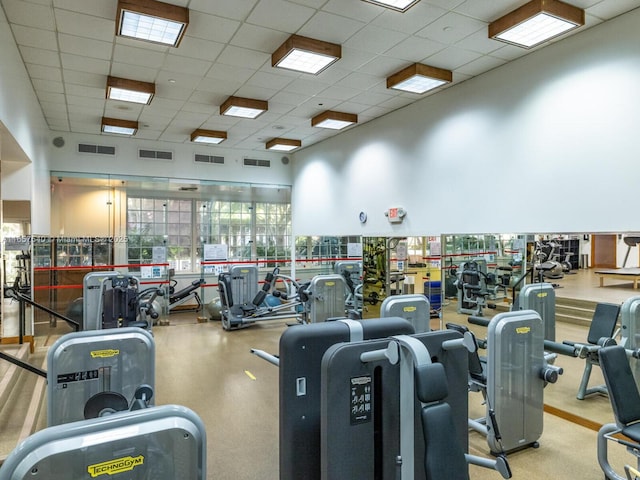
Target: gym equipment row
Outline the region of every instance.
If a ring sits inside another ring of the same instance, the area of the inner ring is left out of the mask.
[[[503,457],[493,460],[468,455],[466,378],[468,373],[467,349],[472,348],[471,337],[447,330],[413,334],[413,327],[405,319],[390,317],[373,320],[361,321],[348,319],[288,328],[281,337],[278,357],[256,349],[251,352],[279,366],[280,438],[280,479],[348,479],[359,478],[402,479],[423,478],[438,480],[468,473],[467,461],[498,470],[506,478],[510,477],[509,466]]]
[[[279,273],[278,267],[267,274],[261,289],[258,280],[258,267],[251,265],[237,265],[231,267],[229,271],[221,273],[218,278],[218,286],[221,302],[221,317],[222,325],[225,330],[234,330],[247,327],[257,322],[290,318],[299,323],[311,323],[322,322],[332,318],[343,318],[345,315],[347,288],[344,276],[340,274],[317,275],[308,283],[300,284],[290,277]],[[284,291],[278,290],[275,284],[280,281],[284,283]]]

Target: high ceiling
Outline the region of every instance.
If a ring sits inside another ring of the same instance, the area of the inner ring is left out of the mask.
[[[487,38],[487,24],[526,2],[522,0],[422,0],[403,14],[359,0],[166,0],[190,9],[190,22],[180,47],[174,48],[114,36],[117,0],[0,0],[51,131],[99,134],[101,116],[140,121],[137,138],[159,141],[187,143],[191,132],[199,128],[229,132],[223,147],[264,150],[265,142],[275,137],[300,139],[304,148],[338,132],[310,126],[310,118],[328,109],[357,114],[361,124],[532,52]],[[342,59],[317,76],[272,68],[271,55],[292,33],[342,45]],[[386,89],[386,77],[416,61],[453,71],[453,83],[423,96]],[[105,99],[105,87],[108,75],[156,83],[156,96],[148,107]],[[566,0],[586,10],[586,24],[575,33],[639,7],[640,0]],[[219,106],[231,95],[269,101],[269,111],[253,121],[219,115]]]

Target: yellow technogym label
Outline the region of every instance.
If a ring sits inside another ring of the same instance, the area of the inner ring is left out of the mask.
[[[516,333],[521,334],[526,334],[530,332],[532,328],[528,327],[519,327],[517,328],[516,329]]]
[[[133,470],[136,467],[144,463],[144,457],[141,455],[135,457],[128,456],[97,464],[87,466],[88,472],[93,479],[101,475],[113,475]]]
[[[104,349],[106,350],[91,351],[91,357],[94,358],[108,358],[113,357],[119,355],[120,351],[116,349]]]
[[[405,312],[413,312],[417,310],[417,307],[413,306],[406,306],[408,307],[404,307],[403,310]]]
[[[547,296],[549,294],[545,292],[541,292],[543,293],[538,293],[537,296],[539,298],[543,298]]]
[[[335,282],[331,282],[329,281],[325,283],[327,284],[325,285],[330,286],[335,286]]]

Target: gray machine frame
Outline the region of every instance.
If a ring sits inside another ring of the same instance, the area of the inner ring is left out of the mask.
[[[451,407],[458,440],[464,451],[468,451],[467,415],[468,407],[467,383],[468,365],[468,352],[459,333],[448,329],[407,336],[395,336],[389,339],[337,344],[328,349],[322,361],[322,420],[321,467],[323,480],[338,480],[376,478],[384,480],[426,478],[423,462],[415,460],[424,458],[424,441],[419,412],[421,405],[414,391],[414,367],[431,362],[433,357],[445,366],[449,393],[445,400]],[[364,397],[359,409],[354,415],[354,401]],[[370,399],[366,400],[366,387],[370,386]]]
[[[403,318],[387,318],[364,321],[356,320],[345,320],[293,326],[284,331],[279,341],[279,432],[280,480],[321,480],[321,368],[323,355],[333,345],[337,343],[348,342],[387,337],[391,335],[410,334],[414,332],[412,325]]]
[[[522,310],[533,310],[538,312],[543,321],[544,331],[544,339],[553,342],[556,340],[555,289],[551,283],[543,282],[537,283],[527,284],[522,287],[512,308],[513,311]]]
[[[633,296],[628,299],[622,304],[620,312],[620,345],[626,349],[634,351],[640,349],[640,296]],[[630,356],[629,359],[631,369],[638,386],[640,386],[640,360],[634,356]]]
[[[345,277],[345,285],[347,288],[347,293],[345,301],[346,309],[354,311],[361,314],[363,307],[363,296],[362,292],[363,280],[362,282],[363,269],[362,262],[355,260],[342,260],[336,262],[334,265],[334,273]],[[348,276],[352,285],[352,289],[347,285],[346,276]]]
[[[115,392],[124,396],[128,401],[132,400],[138,387],[148,385],[153,389],[155,381],[155,343],[151,334],[146,330],[136,327],[123,327],[125,328],[73,332],[62,336],[52,345],[47,354],[47,418],[48,426],[52,426],[84,419],[84,408],[89,399],[102,392]],[[152,398],[148,404],[154,404]]]
[[[522,310],[514,312],[507,312],[496,315],[489,323],[487,337],[486,376],[487,380],[486,393],[487,417],[494,414],[500,438],[494,428],[486,428],[487,440],[492,453],[510,452],[531,446],[537,447],[539,439],[543,432],[544,404],[544,389],[547,383],[553,383],[562,372],[561,368],[550,365],[549,361],[555,359],[555,354],[544,355],[544,326],[540,315],[535,310]]]
[[[130,480],[206,480],[206,435],[205,428],[200,418],[189,408],[173,405],[130,411],[43,429],[24,440],[7,458],[0,468],[0,480],[62,480],[86,478],[126,478]]]
[[[380,313],[381,317],[399,317],[404,318],[410,322],[414,326],[416,333],[422,333],[430,330],[430,304],[425,295],[417,294],[405,294],[386,297],[383,301],[380,308]]]
[[[264,285],[270,292],[278,280],[283,281],[287,290],[283,295],[285,302],[275,306],[268,307],[254,304],[260,290],[259,285],[259,268],[254,265],[232,265],[228,271],[219,276],[219,292],[223,298],[221,316],[221,322],[224,330],[235,330],[248,327],[260,321],[279,320],[289,318],[302,322],[301,302],[298,297],[298,284],[294,279],[286,275],[275,273],[269,285]],[[228,284],[224,283],[222,275],[229,276]],[[262,294],[266,296],[268,292],[263,288]]]
[[[309,323],[317,323],[346,317],[347,286],[344,277],[340,274],[320,274],[313,277],[308,286],[304,288],[305,292],[308,297],[308,301],[306,302],[308,315],[307,319]]]
[[[156,295],[163,296],[163,292],[159,289],[153,295],[149,290],[149,295],[139,296],[142,292],[140,289],[140,282],[139,278],[133,275],[120,273],[115,271],[90,272],[83,278],[83,307],[82,324],[79,330],[98,330],[105,329],[103,325],[104,321],[104,313],[105,308],[103,300],[105,293],[109,291],[108,285],[107,281],[120,277],[126,278],[138,297],[136,304],[136,323],[140,322],[137,326],[144,328],[150,331],[154,321],[161,312],[156,312],[153,305],[156,299]]]

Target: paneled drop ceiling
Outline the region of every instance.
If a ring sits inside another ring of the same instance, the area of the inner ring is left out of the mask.
[[[487,38],[487,24],[526,2],[522,0],[422,0],[403,14],[360,0],[166,0],[190,9],[190,24],[178,49],[115,36],[116,0],[0,0],[46,119],[52,132],[100,133],[101,116],[139,121],[140,128],[135,138],[188,144],[195,128],[229,132],[224,147],[263,150],[266,142],[274,137],[300,139],[306,147],[340,132],[312,127],[309,119],[327,109],[358,114],[360,124],[388,113],[532,52]],[[272,68],[271,55],[292,33],[342,45],[342,58],[317,76]],[[453,83],[421,96],[386,89],[386,77],[415,62],[453,71]],[[139,105],[105,99],[105,87],[108,75],[156,83],[156,94],[150,105]],[[566,0],[586,11],[586,24],[569,35],[591,27],[640,6],[640,0]],[[231,95],[269,101],[269,111],[252,121],[219,115],[219,106]]]

